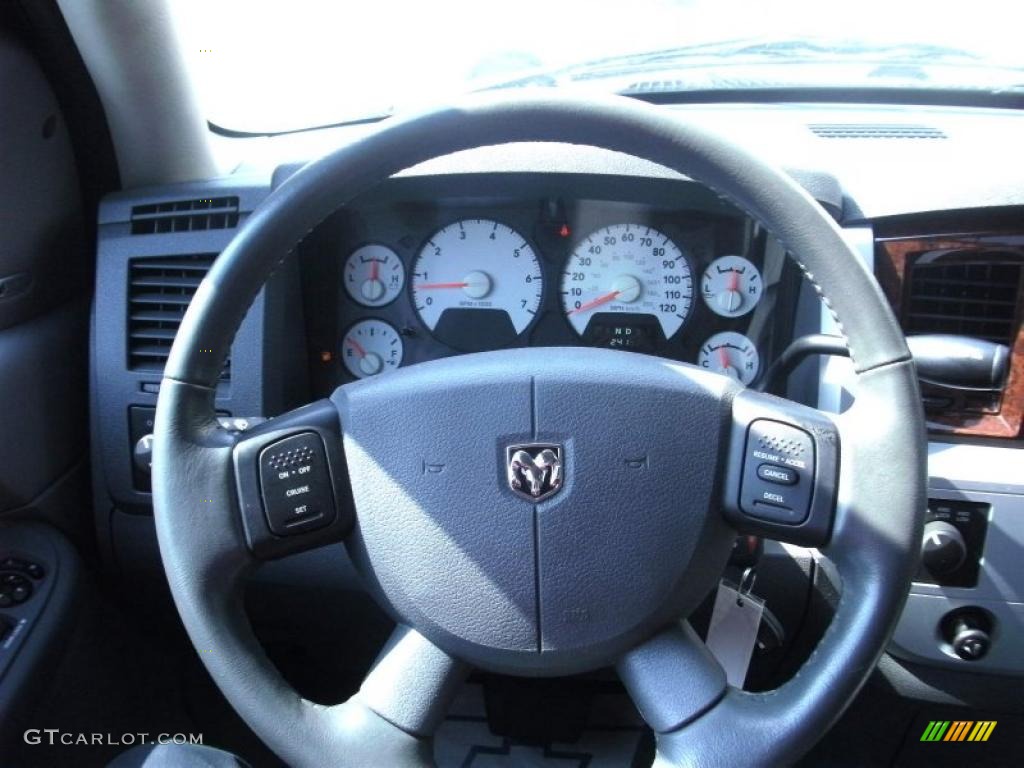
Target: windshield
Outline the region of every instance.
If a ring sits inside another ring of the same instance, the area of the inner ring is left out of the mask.
[[[940,1],[870,0],[839,6],[815,0],[768,2],[728,0],[561,0],[517,0],[507,3],[460,0],[368,0],[358,3],[326,0],[171,0],[178,36],[208,120],[218,126],[240,132],[269,133],[367,119],[430,104],[473,90],[538,86],[632,93],[655,87],[677,91],[796,87],[941,88],[945,89],[1024,90],[1024,49],[1019,40],[1024,13],[1018,3],[1006,0]]]

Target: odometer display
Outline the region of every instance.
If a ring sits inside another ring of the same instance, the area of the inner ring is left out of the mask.
[[[693,297],[693,280],[689,262],[681,248],[663,233],[645,225],[619,224],[600,229],[581,241],[570,257],[563,275],[561,289],[564,310],[571,325],[582,337],[592,317],[599,313],[625,313],[654,316],[667,340],[677,333],[689,315]]]

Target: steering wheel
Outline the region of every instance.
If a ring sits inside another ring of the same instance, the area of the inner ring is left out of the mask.
[[[470,666],[510,674],[553,677],[613,665],[657,739],[657,765],[772,765],[794,760],[816,742],[856,694],[884,649],[908,592],[923,524],[926,438],[915,372],[901,331],[876,283],[826,214],[792,179],[749,153],[666,112],[632,100],[508,97],[470,99],[458,106],[386,122],[379,130],[297,171],[253,212],[199,287],[174,342],[161,386],[154,430],[153,499],[161,556],[177,609],[214,682],[257,735],[291,766],[431,765],[431,735]],[[650,160],[698,180],[764,224],[782,243],[833,312],[848,343],[856,375],[855,402],[837,416],[743,388],[727,377],[650,356],[602,349],[510,349],[437,360],[345,385],[326,398],[236,435],[217,426],[214,397],[220,369],[246,311],[272,271],[308,232],[333,211],[402,169],[454,151],[512,142],[561,142],[596,146]],[[266,658],[244,614],[240,591],[256,563],[342,540],[373,595],[397,619],[397,628],[356,694],[342,705],[322,706],[301,698]],[[771,692],[750,693],[728,686],[722,670],[684,619],[719,580],[737,532],[822,548],[843,582],[833,620],[813,654],[791,680]],[[787,467],[790,486],[768,483],[756,470],[764,464]]]

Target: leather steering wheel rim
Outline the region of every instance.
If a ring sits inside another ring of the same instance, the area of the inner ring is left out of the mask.
[[[583,144],[623,152],[666,166],[703,183],[765,225],[795,259],[831,309],[848,344],[857,378],[856,403],[835,421],[842,447],[837,498],[829,543],[824,549],[843,581],[834,619],[816,650],[793,679],[774,691],[754,695],[731,688],[690,706],[688,692],[650,678],[652,671],[664,679],[658,648],[688,641],[652,637],[645,650],[620,662],[619,671],[657,737],[657,765],[775,764],[792,761],[809,748],[841,713],[871,672],[895,626],[913,575],[925,504],[925,434],[916,376],[902,332],[878,286],[823,209],[787,175],[741,149],[662,110],[621,98],[596,100],[529,96],[472,98],[454,107],[385,122],[379,130],[303,168],[268,197],[246,222],[205,278],[184,318],[165,368],[154,429],[153,500],[160,550],[174,600],[187,631],[216,683],[251,728],[290,765],[430,765],[430,735],[445,699],[458,684],[465,665],[415,632],[400,630],[358,694],[344,704],[326,707],[301,699],[263,654],[242,610],[241,588],[254,563],[239,514],[233,456],[236,439],[217,427],[213,400],[221,366],[244,315],[269,275],[306,233],[339,207],[399,171],[435,157],[480,146],[518,142],[557,142]],[[699,679],[706,660],[693,648],[671,658]],[[684,717],[665,710],[688,709]]]

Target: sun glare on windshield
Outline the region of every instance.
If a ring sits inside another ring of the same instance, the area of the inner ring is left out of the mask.
[[[503,86],[585,86],[607,93],[626,89],[633,74],[675,79],[686,89],[690,73],[702,88],[725,88],[739,80],[760,85],[801,85],[807,73],[778,67],[784,63],[822,64],[830,50],[849,58],[862,50],[884,63],[912,62],[912,69],[890,69],[887,80],[867,85],[893,85],[900,78],[917,87],[988,86],[990,74],[979,72],[979,65],[1024,66],[1018,39],[1022,12],[1015,3],[991,2],[960,3],[865,1],[839,11],[829,4],[804,0],[767,3],[731,0],[634,0],[619,2],[521,0],[506,4],[445,0],[415,3],[392,0],[354,3],[319,0],[256,3],[251,0],[172,0],[171,6],[182,49],[210,122],[238,131],[277,132],[360,119],[439,102],[466,91]],[[650,62],[639,59],[589,71],[585,66],[623,57],[747,40],[763,45]],[[818,67],[813,83],[846,86],[873,75],[877,69],[828,70]],[[995,78],[990,87],[1013,87],[1015,81]],[[748,69],[728,73],[722,68],[742,62]],[[820,41],[813,48],[798,49],[791,43]],[[888,47],[906,45],[936,47],[905,50]],[[1024,83],[1019,69],[1015,83]]]

